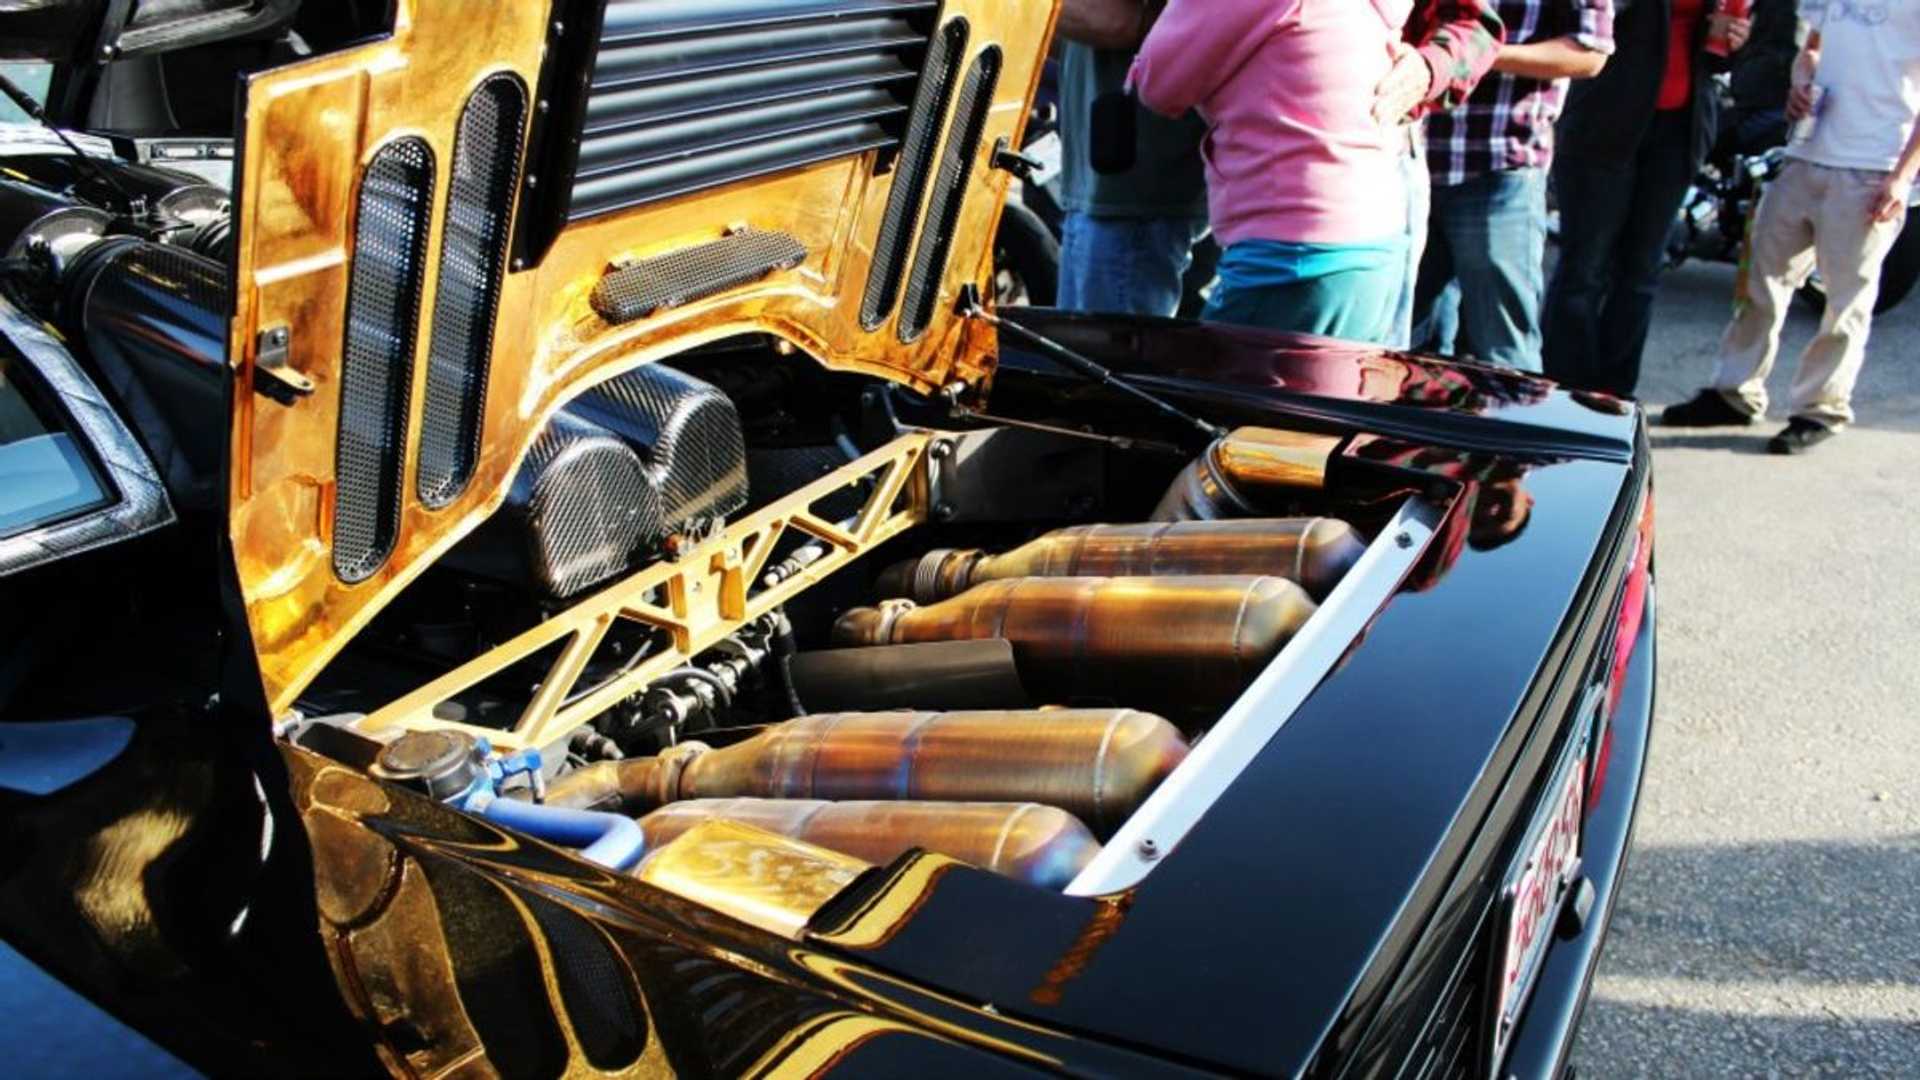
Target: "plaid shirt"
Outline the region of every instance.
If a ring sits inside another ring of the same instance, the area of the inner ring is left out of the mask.
[[[1426,104],[1415,115],[1456,106],[1465,101],[1493,65],[1503,40],[1511,40],[1510,34],[1504,32],[1496,0],[1417,0],[1408,16],[1403,36],[1426,60],[1435,76]]]
[[[1496,72],[1480,83],[1463,105],[1429,115],[1425,131],[1429,169],[1435,185],[1453,186],[1496,171],[1548,167],[1552,160],[1554,127],[1564,104],[1568,79],[1545,81]],[[1500,0],[1498,7],[1510,43],[1534,43],[1572,34],[1584,47],[1607,54],[1613,51],[1613,0]]]

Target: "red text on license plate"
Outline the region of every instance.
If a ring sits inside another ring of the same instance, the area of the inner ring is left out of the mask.
[[[1556,772],[1556,786],[1528,834],[1528,847],[1510,872],[1503,894],[1507,916],[1500,953],[1503,958],[1499,987],[1499,1009],[1495,1016],[1495,1062],[1504,1050],[1551,938],[1568,885],[1578,868],[1580,831],[1584,813],[1584,787],[1587,774],[1585,748],[1570,764]]]

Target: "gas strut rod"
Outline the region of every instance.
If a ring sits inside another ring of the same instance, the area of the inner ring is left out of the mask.
[[[968,285],[962,289],[957,307],[962,316],[982,320],[1004,335],[1009,335],[1038,349],[1050,359],[1102,386],[1117,389],[1149,404],[1166,415],[1194,428],[1211,440],[1228,434],[1226,430],[1189,413],[1161,397],[1139,387],[1110,369],[1048,337],[1018,324],[1006,321],[986,309],[976,286]]]

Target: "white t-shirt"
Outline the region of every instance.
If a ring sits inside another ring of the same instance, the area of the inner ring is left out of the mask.
[[[1812,136],[1787,148],[1788,156],[1831,167],[1886,171],[1892,170],[1920,112],[1920,0],[1802,0],[1800,15],[1821,32],[1820,62],[1814,81],[1825,89]]]

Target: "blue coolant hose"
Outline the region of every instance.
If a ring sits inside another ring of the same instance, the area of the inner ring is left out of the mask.
[[[644,851],[644,835],[637,821],[619,814],[573,809],[498,797],[481,796],[468,802],[466,807],[493,822],[559,846],[579,848],[584,859],[621,871],[628,870],[638,862]]]

